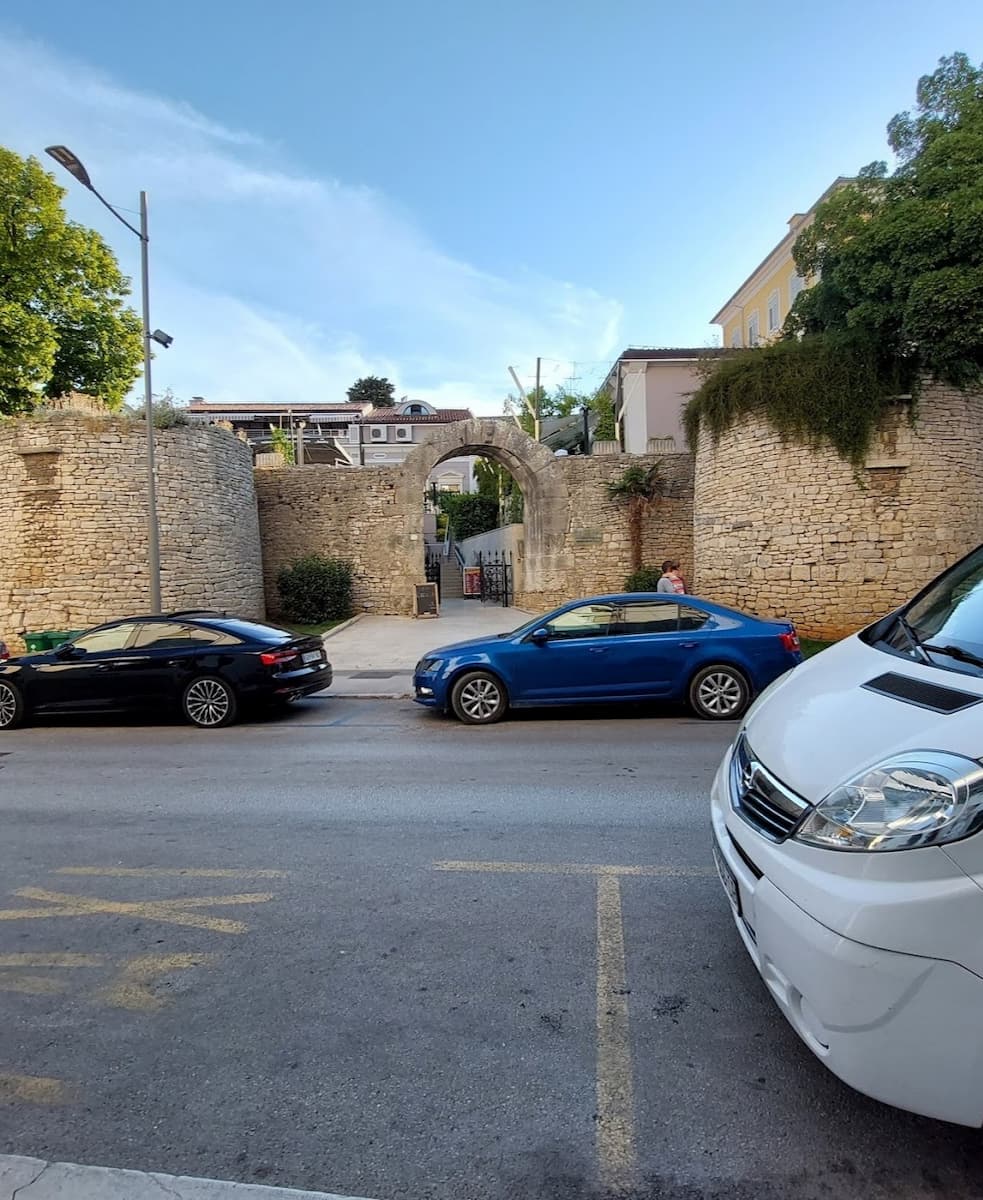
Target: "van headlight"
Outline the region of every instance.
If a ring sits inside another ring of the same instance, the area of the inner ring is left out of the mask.
[[[900,850],[953,842],[967,836],[983,826],[983,767],[974,760],[942,751],[916,751],[899,755],[862,772],[833,791],[815,807],[794,836],[797,840],[828,848],[859,851]]]

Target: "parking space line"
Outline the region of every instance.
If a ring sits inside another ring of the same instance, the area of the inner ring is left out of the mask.
[[[699,877],[715,875],[713,869],[699,867],[615,865],[572,863],[545,863],[458,861],[449,860],[434,863],[434,869],[439,871],[460,872],[521,873],[602,876]]]
[[[648,865],[445,860],[433,863],[435,870],[444,872],[559,875],[589,877],[596,880],[596,1141],[600,1180],[607,1193],[621,1195],[630,1192],[637,1183],[638,1166],[636,1146],[632,1049],[630,1035],[626,956],[620,882],[622,877],[676,878],[711,877],[716,874],[712,868],[669,865]]]
[[[632,1054],[629,1033],[629,1018],[623,921],[619,877],[613,874],[604,874],[597,877],[597,971],[596,994],[597,1055],[596,1064],[597,1122],[597,1145],[602,1182],[609,1191],[627,1190],[634,1184],[636,1165]]]
[[[245,933],[249,928],[244,922],[197,914],[192,909],[264,903],[273,899],[273,893],[250,893],[222,896],[210,896],[148,901],[127,902],[55,892],[37,888],[22,888],[13,893],[19,897],[39,901],[50,907],[0,910],[0,921],[105,915],[137,916],[158,922],[231,934]]]
[[[71,1086],[56,1078],[0,1073],[0,1102],[16,1101],[44,1105],[53,1105],[69,1103],[74,1099],[75,1091]]]
[[[57,868],[53,873],[57,875],[135,878],[177,878],[181,877],[198,878],[283,878],[288,873],[280,870],[261,869],[191,868],[135,868],[86,866]]]

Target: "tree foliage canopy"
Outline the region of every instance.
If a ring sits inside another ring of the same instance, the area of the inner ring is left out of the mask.
[[[727,357],[695,393],[686,410],[686,425],[693,445],[702,425],[716,436],[740,414],[756,409],[784,434],[806,441],[827,442],[857,466],[863,461],[886,405],[899,394],[917,392],[919,378],[926,375],[965,388],[983,383],[983,67],[975,67],[964,54],[953,54],[918,82],[916,110],[892,118],[887,137],[898,162],[892,174],[883,162],[872,163],[818,206],[813,223],[796,239],[794,258],[800,275],[819,279],[814,286],[800,293],[786,321],[781,343]]]
[[[65,192],[33,157],[25,159],[0,146],[0,415],[28,411],[42,396],[55,397],[75,390],[99,397],[111,408],[119,408],[139,372],[142,358],[142,326],[139,317],[123,303],[131,288],[111,251],[98,233],[66,219],[61,202]]]
[[[395,406],[395,386],[385,377],[366,376],[359,379],[347,390],[348,402],[355,403],[370,404],[375,408],[391,408]]]
[[[594,438],[611,440],[615,437],[613,399],[609,390],[603,386],[592,394],[579,393],[560,386],[550,393],[544,388],[539,389],[541,418],[568,417],[586,408],[596,415]],[[506,413],[515,417],[523,431],[530,436],[534,436],[534,417],[522,400],[509,396],[505,403]],[[531,403],[535,403],[536,389],[530,389],[527,395]]]

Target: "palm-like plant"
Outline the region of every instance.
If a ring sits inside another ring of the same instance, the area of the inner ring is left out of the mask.
[[[654,501],[665,492],[665,482],[661,460],[649,466],[634,465],[627,468],[621,477],[607,484],[608,497],[627,506],[632,571],[637,571],[642,565],[643,520],[645,514]]]

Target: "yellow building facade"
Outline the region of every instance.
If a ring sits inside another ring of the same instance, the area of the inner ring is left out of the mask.
[[[711,320],[722,329],[722,347],[739,348],[760,345],[777,337],[799,292],[812,285],[814,279],[803,279],[797,272],[792,253],[797,236],[813,221],[817,207],[838,188],[850,181],[840,176],[806,212],[794,214],[788,222],[788,232]]]

